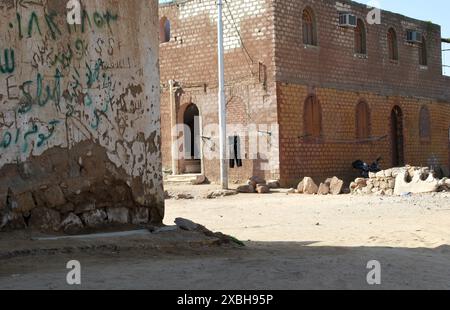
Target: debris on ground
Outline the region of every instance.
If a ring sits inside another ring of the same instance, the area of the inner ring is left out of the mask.
[[[165,194],[165,199],[186,200],[191,200],[196,198],[192,195],[188,193],[174,193],[166,191]]]
[[[356,194],[371,195],[371,194],[392,196],[393,195],[405,197],[407,195],[436,192],[441,191],[446,191],[450,190],[450,183],[447,178],[440,180],[435,177],[434,171],[426,167],[418,167],[406,166],[399,168],[394,168],[381,171],[377,173],[370,173],[368,178],[357,178],[350,186],[351,193]]]
[[[208,237],[213,237],[218,239],[218,244],[229,244],[233,243],[242,246],[246,246],[243,242],[231,236],[218,232],[213,232],[209,230],[205,227],[190,220],[182,218],[175,218],[175,224],[181,229],[187,231],[195,232],[199,232],[203,234]]]
[[[313,194],[317,194],[319,188],[316,184],[313,179],[309,177],[305,177],[299,184],[297,188],[297,192],[301,194],[308,194],[312,195]]]
[[[271,189],[276,189],[280,188],[280,181],[278,180],[271,180],[267,182],[267,181],[260,177],[254,176],[247,180],[246,184],[238,187],[237,190],[238,193],[251,193],[266,194],[270,193]]]
[[[238,191],[234,190],[215,190],[207,194],[206,199],[214,199],[224,197],[233,196],[238,194]]]
[[[338,195],[342,193],[344,185],[344,181],[336,177],[329,178],[322,183],[318,186],[311,177],[306,177],[297,185],[297,193],[304,194],[315,195],[313,194],[326,195],[330,194],[334,195]]]

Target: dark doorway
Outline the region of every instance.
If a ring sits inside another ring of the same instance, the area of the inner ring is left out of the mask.
[[[184,124],[190,129],[184,134],[185,144],[184,142],[185,148],[184,173],[190,174],[194,174],[201,173],[201,163],[200,140],[200,115],[199,110],[195,104],[190,104],[186,109],[184,115]]]
[[[403,114],[401,108],[395,105],[391,113],[391,137],[392,157],[392,161],[393,167],[398,167],[404,165],[404,147],[403,124]]]

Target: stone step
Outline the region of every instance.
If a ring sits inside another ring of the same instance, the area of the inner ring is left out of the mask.
[[[184,185],[190,184],[194,185],[198,185],[204,183],[206,179],[204,175],[198,174],[185,174],[181,175],[172,175],[166,176],[164,182],[167,184],[172,184],[177,185],[175,184]]]

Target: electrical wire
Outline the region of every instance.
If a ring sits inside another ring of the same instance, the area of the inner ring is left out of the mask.
[[[228,22],[229,23],[233,25],[241,43],[242,47],[242,49],[249,59],[250,59],[251,63],[249,63],[247,57],[246,59],[247,63],[249,66],[252,76],[254,74],[252,66],[254,63],[254,61],[247,48],[245,45],[244,41],[235,21],[233,14],[230,8],[230,5],[227,0],[224,0],[226,5],[226,7],[231,19],[231,21],[228,19],[227,14],[223,14]]]

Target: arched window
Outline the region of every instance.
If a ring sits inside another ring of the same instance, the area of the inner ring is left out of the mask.
[[[170,41],[171,35],[171,26],[170,22],[166,17],[162,17],[160,20],[160,33],[159,31],[160,39],[160,43],[165,43]]]
[[[355,29],[355,53],[360,54],[365,54],[367,53],[366,46],[366,31],[364,23],[361,19],[358,19],[357,23],[357,27]]]
[[[310,95],[306,100],[304,106],[304,129],[306,137],[321,137],[322,121],[322,112],[320,103],[315,95]]]
[[[356,109],[356,135],[358,139],[365,139],[370,137],[370,112],[368,104],[364,101],[360,101],[357,106]]]
[[[420,110],[419,121],[420,135],[420,139],[425,140],[429,140],[431,137],[430,116],[430,114],[428,109],[426,106],[422,106]]]
[[[422,66],[427,66],[428,64],[427,47],[427,43],[425,37],[422,37],[422,42],[419,46],[419,64]]]
[[[397,36],[395,30],[392,28],[390,28],[387,35],[388,45],[389,59],[392,60],[397,61],[398,59],[398,49]]]
[[[311,9],[308,8],[303,11],[302,19],[303,35],[303,40],[304,44],[316,46],[314,45],[317,45],[317,36],[315,18],[314,14]]]

